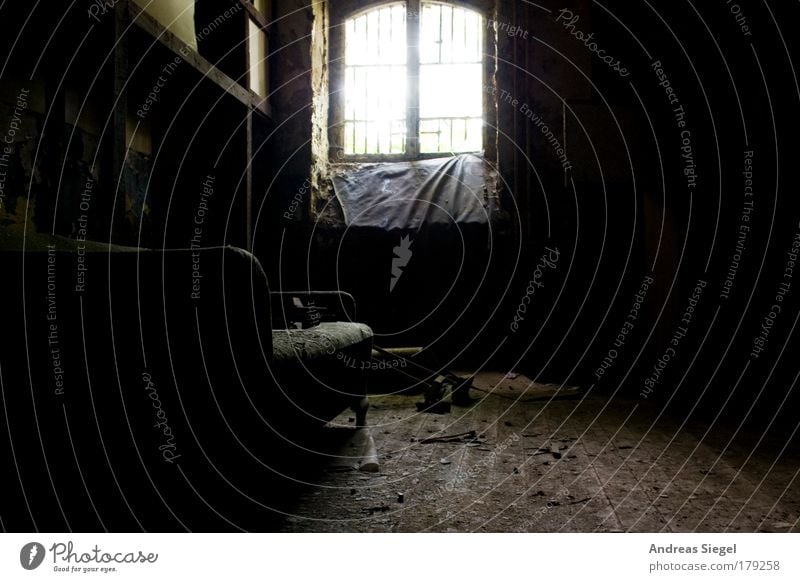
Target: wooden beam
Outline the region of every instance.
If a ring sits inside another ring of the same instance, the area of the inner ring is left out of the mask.
[[[133,2],[128,2],[130,18],[139,28],[177,55],[180,56],[203,76],[214,83],[227,93],[235,98],[243,104],[250,108],[256,107],[264,114],[271,117],[271,112],[269,104],[220,70],[164,27],[156,20]]]
[[[247,12],[249,16],[259,27],[265,34],[268,34],[268,30],[271,24],[271,22],[259,11],[255,7],[251,1],[247,0],[236,0],[242,5]]]

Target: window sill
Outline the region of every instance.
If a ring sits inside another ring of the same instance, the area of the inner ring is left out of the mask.
[[[409,156],[401,154],[391,155],[341,155],[337,153],[330,156],[330,164],[333,166],[340,166],[344,167],[350,165],[374,164],[404,162],[410,162],[442,158],[448,158],[466,154],[470,154],[485,158],[485,151],[472,151],[468,152],[448,153],[444,152],[420,154],[413,156]]]

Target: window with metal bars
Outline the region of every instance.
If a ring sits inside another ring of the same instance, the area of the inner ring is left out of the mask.
[[[342,131],[345,156],[415,158],[438,154],[476,152],[483,149],[483,41],[484,19],[477,11],[445,3],[414,0],[385,4],[354,15],[344,22],[344,70]]]

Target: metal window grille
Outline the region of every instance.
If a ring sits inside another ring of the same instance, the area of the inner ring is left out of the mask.
[[[475,11],[437,2],[414,2],[420,9],[407,19],[407,2],[380,6],[345,21],[344,121],[344,153],[350,155],[391,155],[412,156],[422,154],[479,151],[482,147],[483,123],[483,17]]]

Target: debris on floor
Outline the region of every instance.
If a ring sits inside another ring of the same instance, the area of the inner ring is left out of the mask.
[[[756,455],[727,444],[720,429],[706,435],[705,427],[662,416],[635,401],[616,400],[610,405],[604,396],[590,394],[581,399],[526,400],[529,395],[549,390],[521,375],[513,380],[516,393],[501,386],[472,406],[444,416],[417,414],[415,394],[378,394],[370,396],[372,406],[368,420],[380,464],[373,473],[356,472],[361,445],[328,451],[323,466],[349,464],[346,469],[323,469],[307,487],[318,494],[306,493],[284,511],[295,519],[286,519],[280,531],[383,532],[583,532],[800,531],[800,491],[790,485],[800,465],[799,449],[788,449],[775,466],[775,451]],[[481,390],[490,390],[506,376],[501,373],[480,373],[473,383]]]

